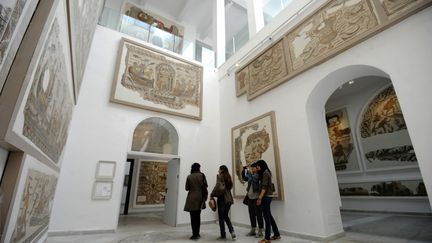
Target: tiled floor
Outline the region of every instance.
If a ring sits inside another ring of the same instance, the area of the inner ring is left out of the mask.
[[[345,236],[331,242],[338,243],[382,243],[386,242],[393,243],[409,243],[432,242],[432,230],[432,217],[413,216],[398,216],[385,214],[381,215],[354,213],[343,213],[342,217],[346,232]],[[160,215],[153,214],[149,214],[144,216],[131,215],[126,217],[121,217],[118,229],[116,233],[95,234],[89,235],[57,236],[52,236],[48,238],[47,243],[70,243],[74,242],[87,243],[114,243],[162,242],[167,243],[194,242],[189,240],[190,234],[190,226],[177,227],[175,228],[163,224]],[[197,242],[221,242],[215,240],[218,236],[218,226],[215,224],[202,225],[201,232],[202,238]],[[249,229],[236,226],[237,243],[257,243],[258,239],[245,236]],[[274,242],[285,243],[313,243],[314,241],[285,236],[282,239]]]

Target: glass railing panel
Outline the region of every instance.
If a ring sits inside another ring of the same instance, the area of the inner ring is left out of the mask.
[[[156,46],[172,51],[174,51],[174,35],[171,34],[167,32],[152,26],[150,30],[150,34],[148,42],[151,43]]]
[[[135,19],[131,17],[124,15],[122,15],[119,31],[123,33],[131,36],[145,41],[148,42],[149,39],[150,29],[151,26],[141,21]]]
[[[177,36],[168,32],[129,16],[121,14],[118,10],[115,10],[105,7],[99,21],[99,25],[109,28],[139,39],[157,46],[179,54],[186,58],[190,58],[201,62],[202,57],[200,56],[198,60],[195,54],[195,40],[187,40],[180,36]],[[205,60],[214,68],[214,52],[209,49],[205,51],[207,56]],[[211,58],[212,56],[213,60],[207,60]]]

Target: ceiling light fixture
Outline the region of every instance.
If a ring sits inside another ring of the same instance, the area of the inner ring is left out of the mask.
[[[354,80],[350,80],[349,82],[348,80],[348,84],[351,84],[349,85],[354,84]]]

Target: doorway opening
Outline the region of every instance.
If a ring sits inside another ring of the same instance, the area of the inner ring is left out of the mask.
[[[343,68],[332,73],[322,80],[314,90],[320,89],[322,93],[308,101],[309,114],[309,125],[315,124],[314,133],[319,126],[324,132],[319,132],[321,141],[314,142],[315,149],[319,148],[320,157],[327,159],[326,166],[332,168],[339,194],[341,219],[345,231],[382,236],[419,240],[431,241],[432,220],[430,203],[415,152],[391,78],[385,73],[373,67],[360,65]],[[405,230],[395,230],[395,228],[403,229],[406,225]],[[311,120],[315,117],[320,121]]]
[[[133,136],[131,149],[128,153],[128,157],[125,169],[125,175],[123,193],[120,208],[121,215],[119,224],[133,222],[137,223],[149,220],[157,220],[174,227],[177,225],[177,205],[179,185],[179,181],[180,158],[177,154],[178,148],[178,137],[176,129],[167,121],[161,118],[153,117],[140,122],[136,127]]]

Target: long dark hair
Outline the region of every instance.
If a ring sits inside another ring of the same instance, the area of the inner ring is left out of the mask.
[[[196,172],[200,172],[200,164],[198,163],[193,163],[191,167],[191,174]]]
[[[224,182],[225,186],[228,190],[231,190],[233,185],[232,180],[227,167],[225,165],[221,165],[219,168],[220,172],[220,176],[221,175]]]
[[[267,164],[264,160],[258,160],[256,163],[256,165],[260,167],[260,170],[258,172],[259,176],[259,180],[260,180],[263,178],[263,174],[267,169],[271,175],[271,172]]]

